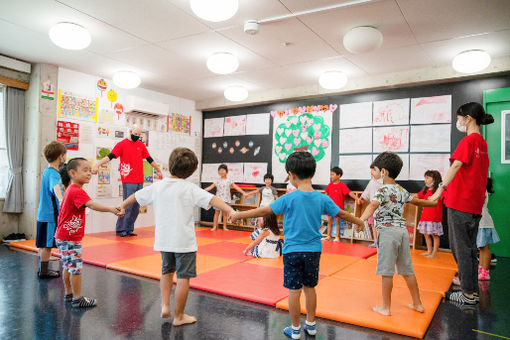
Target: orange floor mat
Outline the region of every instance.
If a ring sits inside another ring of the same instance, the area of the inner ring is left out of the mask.
[[[35,240],[25,240],[27,241],[23,241],[11,242],[10,245],[12,247],[18,248],[35,252],[39,251],[35,244]],[[56,247],[51,250],[53,251],[57,251]]]
[[[419,255],[425,251],[423,250],[419,250],[411,249],[411,255],[413,260],[413,264],[443,268],[452,269],[456,271],[458,270],[457,265],[454,259],[452,254],[447,252],[438,252],[436,258],[431,259],[421,255]]]
[[[320,280],[316,288],[317,296],[317,316],[338,321],[418,338],[422,338],[426,331],[442,298],[440,294],[428,291],[421,291],[421,296],[425,309],[425,313],[418,313],[406,307],[411,301],[407,288],[399,287],[394,287],[392,294],[392,301],[391,316],[383,316],[372,311],[372,307],[381,302],[381,283],[358,280],[342,279],[334,277],[328,277]],[[276,304],[277,308],[288,309],[288,299],[286,298]],[[303,294],[301,300],[302,313],[305,313],[305,302]]]
[[[343,269],[360,260],[359,258],[340,255],[330,254],[321,254],[321,258],[319,270],[319,274],[322,275],[329,276]],[[265,258],[257,258],[247,261],[247,263],[255,264],[260,265],[283,269],[283,257],[269,259]]]
[[[249,234],[246,236],[234,239],[229,240],[229,242],[233,242],[246,244],[250,244],[252,241]]]
[[[420,290],[432,291],[443,295],[451,286],[453,277],[455,274],[455,270],[437,267],[418,265],[413,265]],[[370,260],[361,260],[344,269],[337,272],[332,276],[338,278],[361,280],[371,282],[380,282],[382,278],[378,275],[376,275],[376,268],[377,262],[369,259]],[[403,287],[407,287],[406,283],[402,276],[395,273],[394,278],[394,286]]]

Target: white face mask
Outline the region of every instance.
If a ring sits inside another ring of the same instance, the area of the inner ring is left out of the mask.
[[[426,187],[431,188],[434,186],[434,182],[432,182],[428,185],[426,185]]]
[[[460,132],[465,133],[467,131],[467,127],[466,126],[461,124],[459,120],[457,119],[456,123],[456,127]]]

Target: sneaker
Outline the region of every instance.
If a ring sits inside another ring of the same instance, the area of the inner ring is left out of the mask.
[[[323,237],[322,240],[330,241],[332,239],[331,236],[325,236],[327,237]]]
[[[336,242],[340,242],[340,237],[336,236],[338,237],[335,237],[334,241]]]
[[[317,332],[316,325],[316,323],[312,324],[314,325],[309,325],[306,321],[305,324],[303,328],[305,333],[310,336],[315,336]]]
[[[491,259],[490,264],[491,266],[495,266],[497,264],[498,260],[494,254],[491,254]]]
[[[479,302],[480,299],[479,294],[478,292],[474,292],[473,294],[474,298],[475,301]]]
[[[81,297],[72,299],[72,307],[78,308],[82,308],[93,307],[97,305],[97,300],[92,298],[81,296]]]
[[[458,291],[454,292],[448,292],[445,294],[445,298],[447,301],[451,301],[466,305],[474,305],[478,303],[475,298],[468,298],[468,297],[464,295],[462,291]]]
[[[460,286],[460,278],[458,276],[454,276],[452,280],[452,283],[457,286]]]
[[[377,247],[377,243],[375,242],[371,244],[367,247],[372,248],[376,248]]]
[[[490,270],[484,269],[480,267],[478,273],[478,280],[481,281],[488,281],[490,280],[490,276],[489,271]]]
[[[18,233],[20,234],[16,234],[18,238],[18,241],[26,241],[26,235],[23,233]]]
[[[300,339],[300,329],[296,330],[291,327],[293,326],[289,326],[285,328],[284,327],[283,334],[286,336],[292,339]]]
[[[73,293],[68,293],[70,294],[65,294],[64,297],[64,301],[67,302],[72,302],[73,298]]]

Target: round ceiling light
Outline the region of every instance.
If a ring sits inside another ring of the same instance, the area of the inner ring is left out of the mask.
[[[215,22],[219,22],[224,21],[229,19],[235,15],[239,7],[238,0],[190,0],[190,6],[195,15],[205,20]]]
[[[80,50],[86,48],[91,42],[91,37],[89,32],[83,27],[77,24],[71,23],[67,23],[63,22],[55,25],[49,30],[49,36],[52,42],[56,45],[62,48],[72,50]]]
[[[140,85],[141,81],[140,77],[134,72],[130,71],[117,71],[113,76],[113,80],[114,84],[121,88],[128,89],[132,89],[137,87]]]
[[[345,86],[346,85],[348,80],[346,75],[343,72],[339,71],[327,71],[323,73],[322,73],[319,79],[319,83],[321,87],[327,89],[332,90],[336,90],[341,88]]]
[[[369,52],[374,50],[378,48],[382,45],[383,40],[383,36],[381,32],[374,27],[366,26],[362,26],[360,27],[356,27],[352,29],[344,36],[343,40],[343,44],[346,49],[350,52],[356,54]]]
[[[208,58],[206,63],[209,70],[215,73],[220,74],[228,74],[233,72],[237,70],[239,66],[239,61],[235,56],[230,53],[226,52],[219,52],[215,53]]]
[[[463,73],[473,73],[478,72],[488,67],[491,62],[491,58],[489,54],[482,50],[469,50],[460,53],[453,59],[452,64],[453,68],[458,72]]]
[[[225,98],[231,101],[241,101],[245,100],[248,96],[248,91],[245,87],[238,85],[234,85],[236,86],[231,86],[225,89],[224,94]]]

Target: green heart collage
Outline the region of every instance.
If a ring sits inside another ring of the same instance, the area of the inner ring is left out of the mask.
[[[289,155],[293,152],[295,148],[307,147],[309,152],[312,154],[316,161],[320,161],[325,155],[325,151],[329,146],[330,127],[324,121],[323,117],[319,115],[313,115],[309,113],[304,113],[300,115],[286,117],[287,121],[278,125],[274,134],[276,144],[274,148],[275,153],[281,163],[285,163]]]

